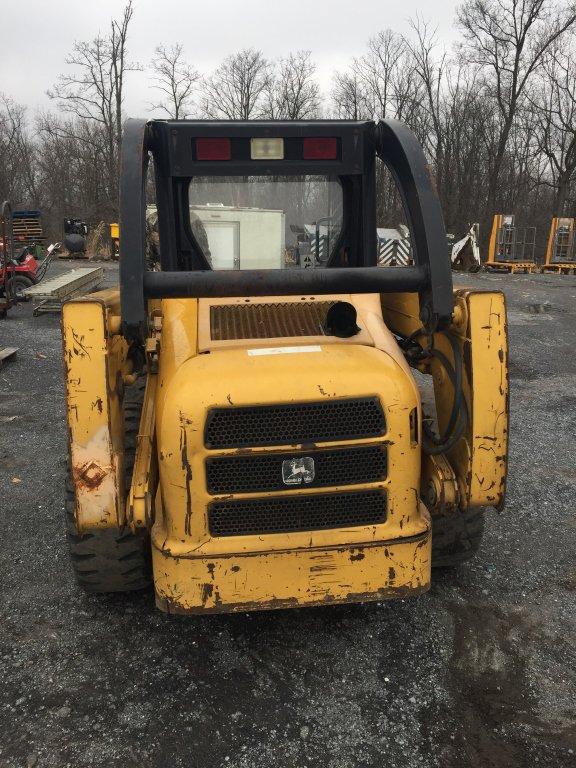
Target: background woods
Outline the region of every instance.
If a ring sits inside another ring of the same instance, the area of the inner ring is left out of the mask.
[[[92,223],[116,220],[119,163],[124,100],[133,70],[143,70],[150,84],[150,116],[179,118],[202,117],[232,119],[312,119],[322,117],[361,119],[395,118],[406,122],[421,140],[435,176],[448,230],[461,237],[470,222],[480,220],[484,239],[494,212],[516,213],[518,224],[536,224],[541,241],[546,235],[551,215],[576,215],[576,10],[573,3],[554,0],[465,0],[457,12],[458,41],[446,49],[431,23],[421,18],[413,19],[406,37],[386,28],[367,39],[365,52],[333,75],[330,87],[320,87],[312,52],[297,50],[271,61],[259,50],[247,49],[231,53],[211,72],[199,72],[180,43],[158,46],[147,63],[136,63],[130,59],[130,27],[134,11],[130,1],[119,18],[111,21],[106,34],[74,43],[61,76],[48,92],[54,108],[35,115],[9,93],[0,94],[0,199],[10,199],[15,207],[41,208],[49,235],[58,237],[64,216],[78,216]],[[383,168],[378,168],[383,180],[378,206],[379,224],[396,226],[402,215],[393,187]]]

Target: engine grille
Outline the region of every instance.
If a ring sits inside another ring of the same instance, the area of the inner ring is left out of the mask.
[[[276,453],[274,454],[257,454],[211,458],[206,459],[207,492],[212,495],[231,493],[261,492],[294,489],[295,485],[291,485],[283,480],[283,463],[299,457],[292,453]],[[382,445],[308,452],[306,456],[312,458],[314,463],[314,479],[305,487],[339,486],[375,482],[385,479],[387,466],[386,446]]]
[[[342,528],[383,523],[386,518],[386,493],[379,490],[370,490],[333,494],[295,495],[260,499],[218,501],[209,505],[208,512],[209,528],[211,535],[218,537],[241,535],[278,533]]]
[[[379,399],[375,397],[359,398],[307,403],[215,408],[209,411],[205,427],[205,444],[207,448],[214,449],[293,444],[346,440],[382,436],[385,431],[385,418]]]
[[[324,335],[323,327],[328,309],[336,302],[330,301],[306,302],[287,302],[268,304],[221,305],[210,307],[210,327],[212,340],[219,341],[235,339],[259,339]]]

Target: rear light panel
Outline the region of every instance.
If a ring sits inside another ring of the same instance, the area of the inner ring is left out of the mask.
[[[305,137],[301,141],[295,138],[267,137],[252,137],[249,141],[249,159],[256,161],[268,161],[287,160],[292,163],[301,160],[338,160],[338,139],[334,137]],[[196,161],[232,161],[233,140],[229,138],[214,138],[204,137],[195,139],[196,155]],[[248,152],[247,139],[236,138],[234,146],[234,159],[239,160],[246,160]]]
[[[200,161],[226,161],[231,159],[231,142],[229,138],[196,138],[196,158]]]

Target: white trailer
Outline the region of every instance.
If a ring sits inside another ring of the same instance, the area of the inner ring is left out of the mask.
[[[213,269],[280,269],[285,267],[285,216],[284,211],[255,208],[246,208],[218,205],[190,206],[191,212],[200,219],[206,231]]]

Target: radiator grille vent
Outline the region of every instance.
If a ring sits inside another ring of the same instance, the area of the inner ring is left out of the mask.
[[[385,431],[385,419],[380,401],[375,397],[336,400],[323,402],[216,408],[209,410],[205,428],[205,446],[212,449],[294,444],[357,439],[382,436]]]
[[[335,303],[331,301],[308,302],[287,302],[268,304],[220,305],[210,307],[210,327],[212,340],[217,341],[244,339],[258,339],[324,335],[323,327],[328,309]]]
[[[277,453],[273,454],[253,454],[246,456],[231,456],[206,459],[207,490],[209,494],[252,493],[294,489],[294,485],[285,482],[283,470],[288,462],[297,457],[294,453]],[[386,447],[382,445],[362,447],[308,452],[305,456],[313,458],[314,478],[305,487],[341,486],[375,482],[386,479]]]
[[[386,518],[386,495],[382,490],[365,491],[334,494],[294,495],[259,499],[220,501],[212,503],[208,508],[209,527],[211,535],[219,537],[256,534],[266,534],[352,527],[383,523]]]

